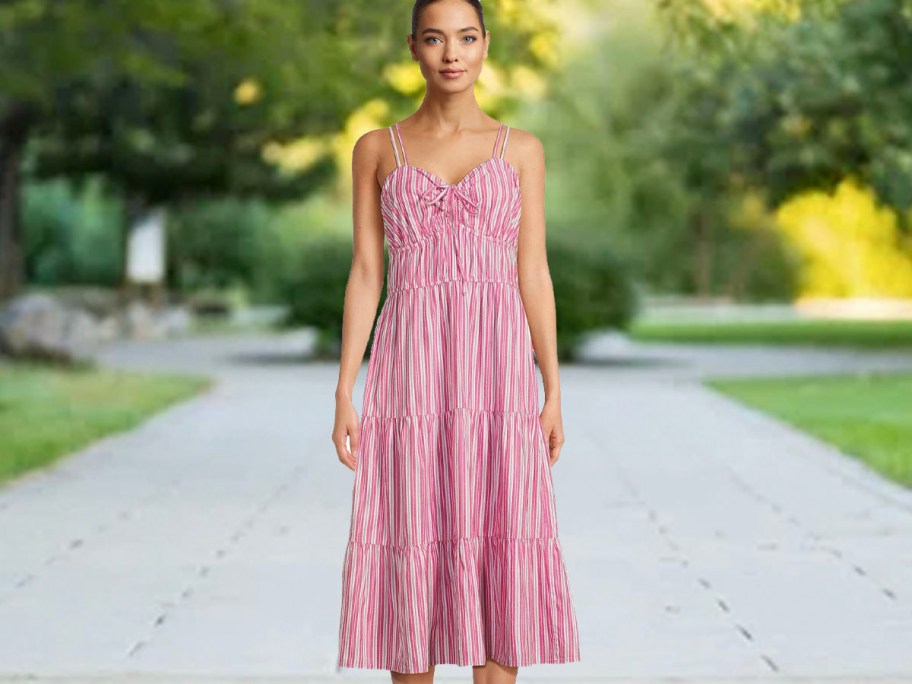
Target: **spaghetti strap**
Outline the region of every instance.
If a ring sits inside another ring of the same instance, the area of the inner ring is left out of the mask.
[[[501,121],[498,131],[497,135],[491,155],[493,157],[497,155],[497,147],[500,142],[502,133],[504,128],[504,125]]]
[[[388,127],[396,161],[397,167],[402,166],[402,165],[398,149],[396,145],[395,137],[393,131],[393,126]]]
[[[504,152],[506,148],[509,136],[510,131],[510,127],[507,125],[502,147],[501,148],[500,158],[503,159],[504,157]]]
[[[403,159],[405,166],[409,164],[407,155],[405,147],[399,126],[399,122],[396,122],[395,127],[397,136],[399,141],[399,145],[401,149]]]

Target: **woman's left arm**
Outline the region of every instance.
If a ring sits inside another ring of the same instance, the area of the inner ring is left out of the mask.
[[[526,131],[511,129],[512,151],[520,177],[522,204],[517,253],[517,264],[520,292],[528,320],[533,349],[543,380],[545,400],[540,420],[549,448],[551,466],[556,463],[565,440],[562,423],[560,385],[557,354],[555,297],[547,261],[545,230],[545,162],[543,145],[535,135]]]

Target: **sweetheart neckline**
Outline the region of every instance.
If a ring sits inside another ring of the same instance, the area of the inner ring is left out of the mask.
[[[401,169],[412,169],[422,173],[438,182],[441,185],[448,187],[458,187],[488,163],[494,160],[500,160],[506,165],[515,179],[518,180],[519,177],[515,167],[504,159],[496,156],[491,156],[478,164],[468,171],[460,180],[455,183],[450,183],[443,179],[438,175],[421,167],[408,164],[403,164],[399,165],[389,172],[385,178],[381,187],[381,196],[387,190],[392,177]]]

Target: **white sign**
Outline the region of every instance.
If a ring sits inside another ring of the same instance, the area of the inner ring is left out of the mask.
[[[127,277],[129,281],[136,283],[150,283],[154,284],[163,283],[165,276],[165,247],[166,243],[165,228],[165,209],[157,208],[149,211],[135,224],[130,228],[127,249]]]

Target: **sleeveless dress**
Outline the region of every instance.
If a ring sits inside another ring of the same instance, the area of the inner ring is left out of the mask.
[[[577,624],[559,537],[548,445],[539,420],[538,389],[530,330],[518,288],[517,251],[521,197],[518,174],[503,157],[510,129],[501,122],[492,154],[454,185],[408,162],[398,123],[389,128],[397,165],[382,184],[380,203],[389,255],[387,296],[378,318],[367,371],[352,497],[350,532],[343,564],[338,667],[387,669],[405,673],[426,672],[432,664],[483,665],[489,658],[509,666],[580,661]]]

